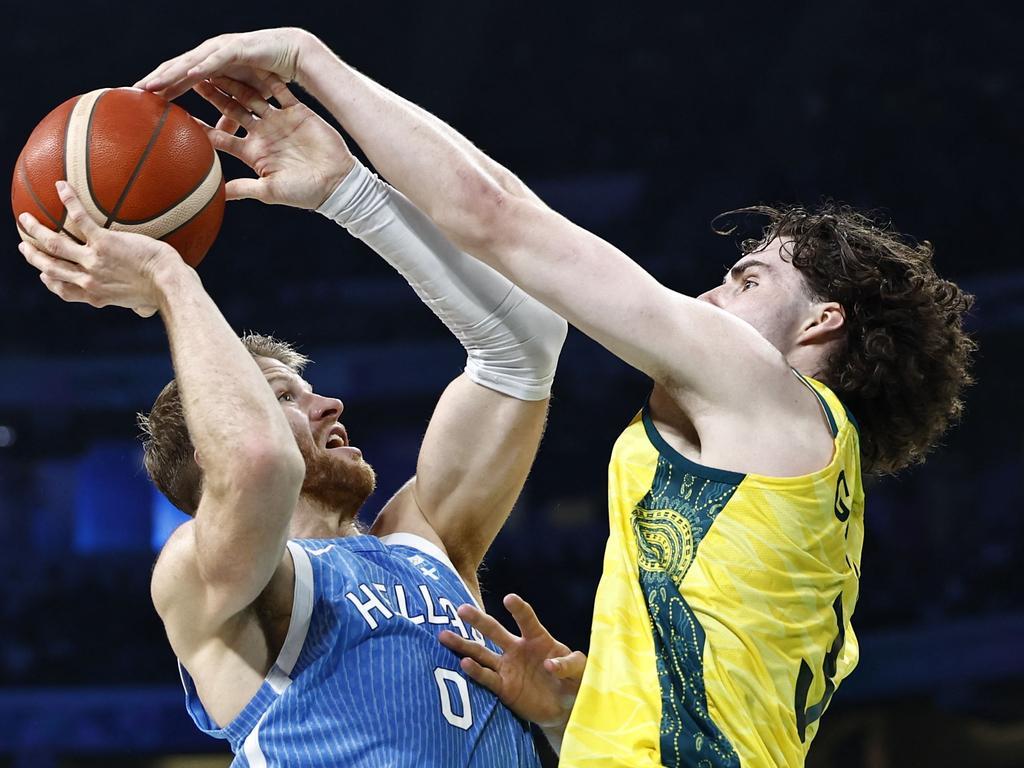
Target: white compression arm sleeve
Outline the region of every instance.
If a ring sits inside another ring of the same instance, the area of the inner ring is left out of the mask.
[[[559,353],[567,333],[566,321],[485,264],[458,250],[411,201],[358,162],[318,210],[370,246],[404,276],[425,304],[445,323],[467,351],[466,373],[479,384],[523,400],[543,400],[549,396]]]

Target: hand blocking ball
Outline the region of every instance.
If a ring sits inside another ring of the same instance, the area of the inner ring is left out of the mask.
[[[76,191],[90,216],[105,228],[148,235],[172,245],[190,266],[197,267],[216,238],[222,221],[225,202],[224,182],[218,157],[200,125],[183,109],[154,94],[133,88],[99,89],[66,101],[47,115],[34,130],[17,160],[12,186],[12,203],[15,219],[26,210],[45,226],[81,241],[83,236],[68,219],[54,183],[65,178]],[[33,241],[18,225],[22,240]]]

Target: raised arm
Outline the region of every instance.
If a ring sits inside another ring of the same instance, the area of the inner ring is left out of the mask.
[[[794,391],[792,377],[784,357],[747,323],[712,306],[667,289],[616,248],[544,206],[515,176],[493,161],[448,126],[348,66],[311,34],[298,30],[275,30],[218,37],[167,63],[139,84],[171,93],[211,73],[243,63],[277,70],[298,82],[326,106],[369,157],[380,173],[399,189],[460,248],[487,263],[616,354],[665,386],[691,414],[704,406],[727,403],[738,412],[757,413],[764,394],[774,399]],[[753,379],[762,384],[754,394],[747,383]]]
[[[558,355],[567,330],[566,322],[485,264],[461,252],[414,205],[352,158],[340,135],[304,105],[275,76],[253,76],[253,86],[226,77],[198,84],[197,91],[221,111],[220,129],[207,132],[215,145],[238,157],[259,173],[256,179],[236,179],[228,182],[228,198],[254,197],[265,202],[317,209],[374,249],[406,279],[426,305],[445,323],[467,351],[466,371],[447,388],[438,403],[422,443],[415,477],[387,504],[371,530],[379,535],[400,531],[418,533],[443,546],[468,583],[475,582],[477,568],[520,493],[539,444]],[[244,139],[229,133],[239,125],[248,131]],[[281,107],[274,107],[265,96],[274,95]]]
[[[461,252],[409,201],[359,163],[320,209],[370,246],[403,275],[421,299],[453,333],[467,352],[466,372],[450,384],[438,402],[421,446],[415,476],[386,506],[371,530],[379,535],[405,530],[416,531],[424,522],[438,537],[466,581],[475,584],[478,565],[518,498],[534,458],[542,434],[555,367],[567,329],[566,322],[489,267]]]
[[[323,44],[308,44],[300,61],[298,80],[333,113],[382,174],[422,209],[457,246],[486,262],[634,367],[643,371],[695,407],[724,400],[734,403],[751,402],[748,378],[759,377],[768,388],[774,380],[788,389],[791,377],[782,356],[748,324],[705,303],[667,289],[621,251],[545,206],[514,176],[444,124],[340,61]]]
[[[105,230],[89,218],[68,186],[59,189],[71,223],[83,235],[83,246],[48,230],[32,219],[22,224],[40,246],[22,245],[27,260],[40,270],[44,284],[63,299],[101,306],[118,305],[149,315],[158,308],[168,333],[177,381],[188,427],[203,470],[203,496],[194,520],[180,527],[162,554],[153,575],[153,598],[176,652],[185,659],[258,596],[282,562],[289,522],[305,473],[304,463],[287,423],[267,381],[202,286],[197,274],[166,244],[141,235]]]

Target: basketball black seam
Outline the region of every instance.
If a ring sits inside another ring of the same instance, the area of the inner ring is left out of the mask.
[[[27,162],[23,156],[19,169],[24,183],[30,195],[39,208],[54,225],[57,232],[67,232],[64,227],[67,216],[67,211],[63,204],[60,219],[55,218],[42,203],[35,192],[27,172]],[[67,150],[67,138],[74,109],[78,99],[76,99],[74,104],[68,112],[64,127],[64,136],[62,146],[62,179],[67,180],[67,166],[66,162]],[[78,240],[72,236],[73,239]]]
[[[122,207],[146,160],[150,154],[170,113],[171,105],[168,101],[165,106],[164,110],[159,119],[147,144],[112,211],[108,215],[107,221],[103,225],[107,229],[116,218],[118,211]]]
[[[205,211],[218,197],[216,189],[214,193],[206,203],[190,217],[172,230],[162,235],[159,239],[163,241],[168,237],[179,231],[193,221]]]
[[[134,226],[144,224],[155,220],[165,215],[185,201],[189,199],[195,192],[199,190],[206,181],[214,167],[217,161],[215,152],[211,164],[207,171],[191,189],[179,199],[158,213],[144,219],[135,220],[117,219],[112,219],[115,223]]]
[[[22,161],[19,165],[19,173],[25,186],[36,205],[45,215],[48,220],[59,230],[62,228],[63,221],[60,221],[49,212],[38,197],[35,192],[28,177],[25,160],[22,157]]]
[[[75,235],[71,232],[62,226],[60,232],[67,236],[75,242],[80,245],[84,245],[86,242],[80,239]]]
[[[80,245],[84,245],[86,243],[78,238],[78,237],[68,230],[61,226],[58,232],[66,235],[75,242]],[[25,237],[35,240],[28,232],[24,230],[19,221],[16,221],[16,227]]]

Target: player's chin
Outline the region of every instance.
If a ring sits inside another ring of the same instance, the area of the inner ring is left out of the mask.
[[[354,518],[361,506],[376,488],[376,476],[372,467],[360,458],[335,456],[327,457],[320,454],[313,462],[307,461],[307,471],[302,493],[317,499],[324,504]]]
[[[350,453],[336,459],[340,462],[344,462],[345,466],[343,471],[344,483],[356,494],[366,498],[376,489],[376,474],[372,466],[363,459],[360,452],[357,456]]]

